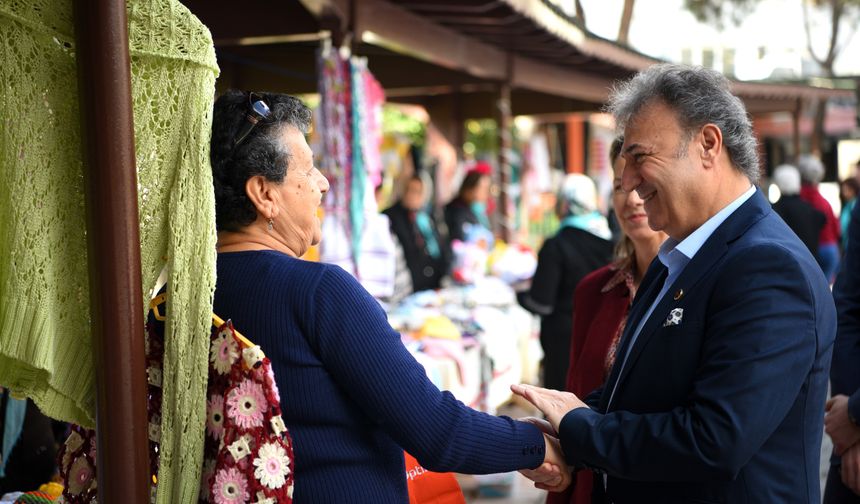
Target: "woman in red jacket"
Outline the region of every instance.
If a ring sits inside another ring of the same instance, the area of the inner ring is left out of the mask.
[[[839,246],[841,231],[839,222],[830,204],[819,191],[818,185],[823,178],[825,173],[824,166],[819,158],[810,154],[799,156],[797,163],[797,167],[801,175],[802,183],[800,193],[800,198],[810,204],[817,210],[825,215],[826,223],[819,235],[818,251],[816,257],[828,281],[832,284],[839,268],[840,256]]]
[[[575,308],[569,367],[566,383],[566,390],[584,398],[604,382],[614,362],[617,343],[624,329],[629,307],[641,279],[667,235],[650,229],[643,201],[635,191],[624,192],[621,187],[621,178],[625,160],[619,156],[624,138],[616,138],[610,149],[610,157],[614,171],[613,192],[613,207],[623,235],[616,249],[616,257],[613,262],[587,275],[577,286],[574,297]],[[547,504],[591,504],[592,471],[582,470],[577,473],[575,484],[563,493],[549,493]]]

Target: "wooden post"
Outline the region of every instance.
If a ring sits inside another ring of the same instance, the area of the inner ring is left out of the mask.
[[[566,173],[586,173],[585,166],[585,120],[580,115],[570,115],[566,121],[567,158],[566,161]]]
[[[144,349],[139,227],[128,33],[125,0],[76,0],[74,4],[77,61],[85,176],[90,297],[97,391],[98,502],[144,504],[149,503],[149,472]]]
[[[452,137],[458,160],[462,161],[464,157],[463,147],[466,139],[465,130],[465,122],[463,100],[463,94],[458,85],[452,97],[452,108],[453,128]]]
[[[795,108],[792,113],[792,136],[793,158],[795,162],[800,155],[800,124],[802,116],[802,99],[797,98]]]
[[[497,106],[499,145],[499,227],[501,239],[509,243],[512,235],[512,217],[510,213],[510,206],[508,190],[512,178],[511,171],[511,159],[513,147],[512,136],[512,127],[513,123],[511,109],[511,79],[513,72],[513,57],[509,52],[507,60],[507,70],[508,80],[500,85]]]

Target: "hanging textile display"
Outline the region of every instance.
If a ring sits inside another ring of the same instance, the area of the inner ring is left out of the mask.
[[[363,127],[361,133],[363,138],[362,143],[366,146],[363,150],[364,161],[370,188],[374,189],[381,184],[383,167],[381,155],[381,147],[383,140],[383,106],[385,99],[383,87],[367,68],[365,61],[362,76],[364,87],[363,97],[364,101]]]
[[[337,264],[354,274],[351,251],[351,224],[349,218],[349,201],[351,192],[352,144],[352,119],[351,112],[349,64],[347,59],[329,44],[325,44],[318,53],[318,86],[320,94],[319,121],[322,148],[320,164],[320,169],[329,181],[331,187],[323,200],[323,238],[320,248],[320,259],[324,262]]]
[[[30,397],[46,415],[92,428],[96,421],[96,396],[91,329],[82,150],[72,0],[35,0],[27,2],[0,2],[0,78],[4,84],[4,98],[0,104],[0,179],[0,325],[0,384],[18,395]],[[192,502],[197,496],[202,459],[206,404],[207,338],[214,281],[215,250],[214,201],[209,160],[212,97],[218,69],[211,36],[207,28],[176,0],[130,0],[127,4],[131,69],[143,290],[149,290],[166,264],[172,286],[165,352],[170,371],[165,373],[158,503]],[[140,292],[140,313],[145,313],[149,296]]]
[[[354,245],[354,257],[356,268],[356,276],[363,286],[377,299],[389,299],[394,293],[396,266],[396,248],[391,233],[388,217],[379,213],[375,191],[382,181],[382,169],[381,146],[383,138],[382,125],[382,108],[385,98],[382,87],[367,67],[367,59],[352,57],[351,63],[356,91],[353,97],[354,117],[359,117],[357,135],[361,149],[361,176],[356,178],[356,168],[353,169],[353,211],[361,214],[360,218],[354,219],[353,233],[360,233],[360,239]],[[364,188],[359,191],[354,188],[359,184]]]
[[[359,57],[346,57],[326,44],[319,52],[319,87],[321,98],[319,117],[322,141],[321,169],[330,181],[330,189],[324,200],[323,238],[320,257],[323,261],[340,265],[356,277],[377,297],[389,296],[393,287],[394,270],[393,265],[394,245],[390,237],[388,220],[379,214],[373,191],[381,181],[382,163],[379,149],[382,142],[382,106],[385,98],[382,87],[367,68],[367,59]]]
[[[351,231],[352,258],[357,270],[360,254],[361,238],[365,217],[365,196],[368,180],[364,156],[364,138],[363,132],[366,126],[365,120],[366,112],[364,108],[365,90],[363,75],[366,70],[366,59],[353,57],[349,61],[351,91],[352,159],[351,182],[349,204]]]
[[[364,247],[362,246],[363,238],[368,229],[368,220],[379,213],[373,191],[381,180],[382,165],[380,151],[382,140],[382,106],[384,102],[384,94],[381,86],[368,69],[366,58],[352,57],[350,63],[352,90],[352,181],[350,206],[353,258],[360,277],[361,275],[361,258]]]

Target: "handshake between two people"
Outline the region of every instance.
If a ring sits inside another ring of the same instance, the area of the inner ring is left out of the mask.
[[[572,472],[566,463],[559,439],[559,430],[561,421],[569,411],[588,406],[572,393],[554,390],[523,384],[511,385],[511,391],[529,402],[544,414],[546,420],[532,417],[524,418],[519,420],[535,425],[543,432],[546,448],[544,462],[535,469],[518,471],[533,482],[537,488],[553,492],[560,492],[566,489],[573,480]]]

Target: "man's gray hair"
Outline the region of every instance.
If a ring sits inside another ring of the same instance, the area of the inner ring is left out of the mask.
[[[759,162],[756,139],[752,131],[752,122],[741,100],[731,93],[729,80],[717,72],[706,68],[674,64],[658,64],[640,72],[631,79],[620,84],[612,92],[606,109],[615,117],[618,130],[622,132],[632,117],[648,104],[659,100],[675,111],[687,142],[691,139],[698,129],[709,123],[716,125],[722,131],[723,143],[733,164],[754,183],[759,179]]]

